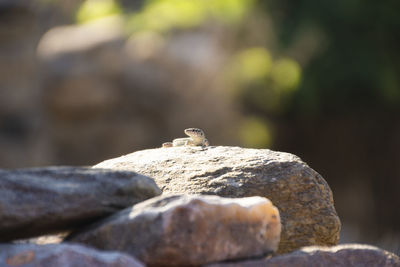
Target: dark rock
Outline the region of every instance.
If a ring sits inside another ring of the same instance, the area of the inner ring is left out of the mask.
[[[140,151],[117,158],[108,160],[94,166],[94,168],[109,168],[117,170],[132,170],[153,177],[160,188],[166,193],[211,194],[227,197],[237,197],[260,196],[267,197],[277,206],[280,212],[282,225],[282,232],[279,253],[289,252],[306,245],[336,245],[339,239],[340,221],[334,208],[332,192],[324,179],[299,158],[289,153],[277,152],[266,149],[248,149],[237,147],[227,147],[220,146],[207,148],[195,147],[181,147],[163,148]]]
[[[161,192],[152,179],[132,172],[107,170],[78,167],[48,167],[42,168],[10,170],[0,170],[0,241],[7,241],[19,238],[24,238],[52,232],[70,229],[82,224],[108,215],[140,201],[159,195]]]
[[[101,252],[94,249],[75,244],[40,245],[27,244],[23,245],[10,245],[2,244],[0,247],[0,266],[7,266],[40,267],[53,267],[57,266],[68,267],[140,267],[144,266],[144,265],[132,257],[122,253],[116,252]]]
[[[278,248],[280,232],[279,212],[268,199],[260,197],[238,198],[223,198],[215,196],[164,195],[138,204],[122,211],[102,221],[87,229],[68,238],[69,241],[83,243],[100,249],[124,251],[134,256],[150,266],[195,266],[217,261],[264,255],[274,251]]]
[[[232,263],[219,263],[208,265],[206,267],[259,267],[257,266],[274,267],[288,266],[299,267],[322,267],[326,266],[335,267],[351,267],[355,266],[364,267],[400,267],[400,261],[399,257],[391,253],[373,246],[356,244],[347,244],[330,247],[319,247],[315,246],[311,247],[306,247],[292,253],[265,259],[249,260]]]

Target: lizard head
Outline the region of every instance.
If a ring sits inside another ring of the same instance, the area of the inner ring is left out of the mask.
[[[205,138],[205,134],[204,133],[201,129],[197,128],[189,128],[184,130],[185,134],[193,138],[196,138],[201,139]]]

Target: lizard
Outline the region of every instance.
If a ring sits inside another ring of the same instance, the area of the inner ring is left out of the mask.
[[[189,146],[209,146],[209,142],[205,137],[204,131],[198,128],[189,128],[184,130],[184,133],[190,137],[183,138],[179,138],[175,139],[171,142],[167,142],[162,144],[162,147],[168,147]]]

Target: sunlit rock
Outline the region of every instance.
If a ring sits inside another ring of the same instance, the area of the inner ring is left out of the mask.
[[[152,266],[187,266],[204,264],[219,261],[265,255],[274,251],[278,248],[281,227],[279,212],[268,199],[260,197],[239,198],[235,199],[212,196],[168,195],[151,199],[124,210],[69,238],[69,241],[78,242],[102,249],[123,251],[133,255],[145,263]]]

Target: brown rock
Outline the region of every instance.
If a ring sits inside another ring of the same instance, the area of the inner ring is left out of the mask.
[[[75,244],[42,245],[35,245],[29,244],[21,245],[10,245],[2,244],[0,247],[0,266],[7,266],[40,267],[52,267],[56,266],[69,267],[73,267],[77,266],[82,267],[142,267],[144,265],[132,257],[122,253],[116,252],[101,252],[94,249]]]
[[[289,153],[277,152],[266,149],[248,149],[237,147],[227,147],[220,146],[207,148],[195,147],[180,147],[153,149],[140,151],[117,158],[108,160],[94,166],[94,168],[109,168],[119,170],[132,170],[153,177],[160,188],[166,193],[213,194],[226,197],[237,197],[260,196],[267,197],[279,208],[283,225],[279,253],[292,251],[305,245],[332,245],[337,244],[339,238],[340,222],[334,207],[332,193],[327,183],[322,177],[299,158]]]
[[[90,228],[69,238],[70,241],[83,243],[100,249],[125,251],[151,266],[188,266],[204,264],[217,261],[258,256],[275,251],[279,245],[280,227],[280,221],[279,212],[268,199],[260,197],[254,197],[235,199],[214,196],[164,195],[138,204],[122,211],[96,224]]]
[[[330,247],[320,247],[316,246],[306,247],[292,253],[265,259],[249,260],[232,263],[219,263],[208,265],[206,267],[259,267],[257,266],[274,267],[288,266],[299,267],[322,267],[326,266],[335,267],[350,267],[354,266],[367,267],[400,267],[400,258],[397,256],[391,253],[373,246],[357,244],[347,244]]]
[[[76,167],[48,167],[39,168],[12,170],[0,170],[0,241],[5,241],[70,229],[82,224],[108,215],[136,203],[160,194],[161,192],[152,179],[132,172],[126,172]]]

